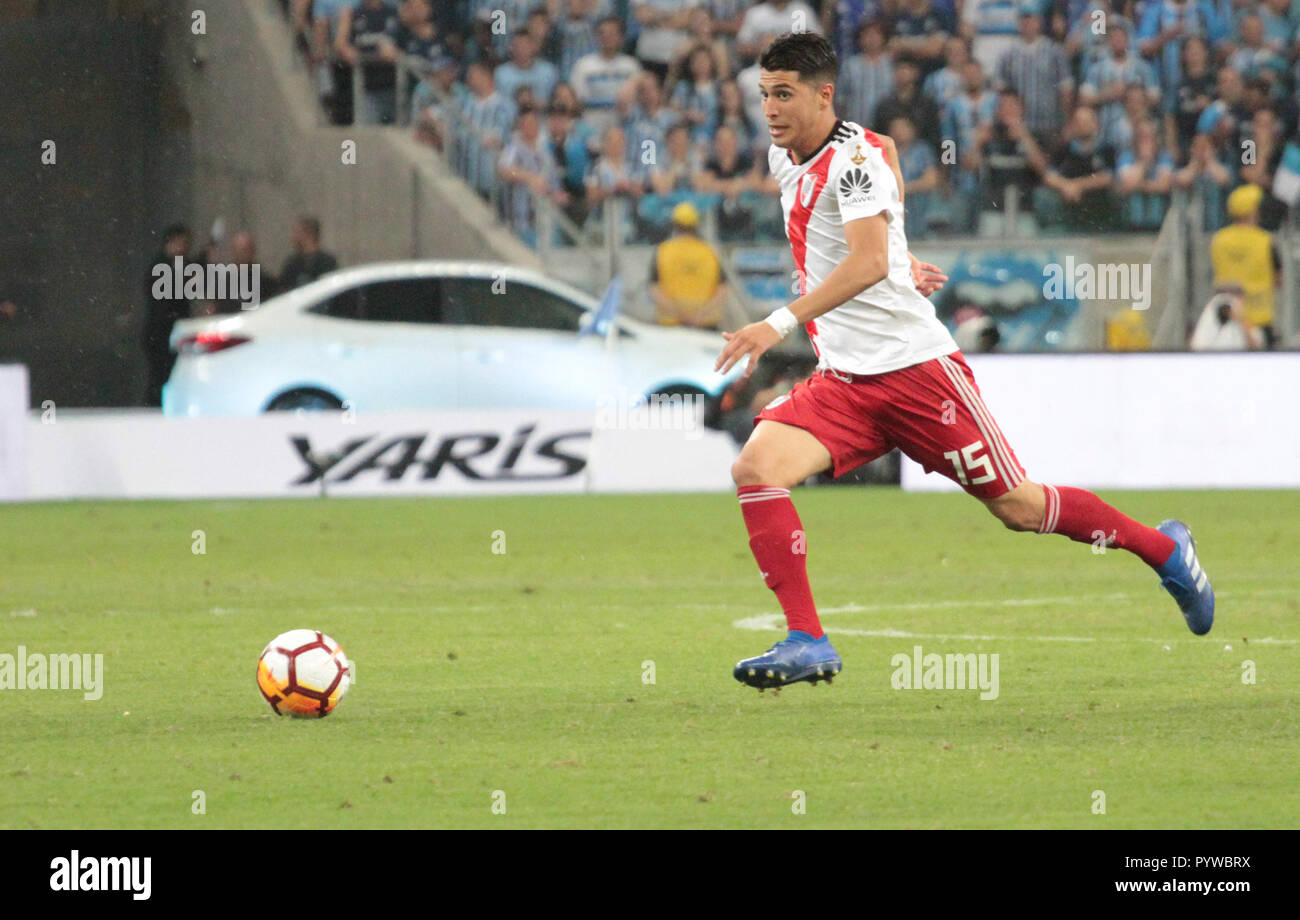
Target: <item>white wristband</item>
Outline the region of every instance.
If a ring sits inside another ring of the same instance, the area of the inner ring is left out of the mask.
[[[764,320],[776,330],[782,339],[789,335],[799,324],[798,320],[788,307],[782,307],[772,312]]]

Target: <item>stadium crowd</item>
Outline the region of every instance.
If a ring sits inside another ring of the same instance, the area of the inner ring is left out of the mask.
[[[1176,189],[1202,200],[1207,231],[1227,224],[1226,196],[1242,182],[1264,189],[1261,224],[1276,228],[1300,188],[1300,148],[1295,147],[1298,0],[823,0],[820,9],[790,0],[285,0],[336,120],[392,123],[405,107],[422,138],[451,152],[461,174],[531,241],[535,233],[534,195],[544,195],[580,225],[614,196],[628,201],[632,232],[647,240],[667,237],[674,205],[686,200],[716,217],[724,240],[780,228],[759,95],[757,58],[771,37],[792,30],[820,31],[833,41],[842,62],[835,103],[840,116],[896,137],[908,196],[908,233],[1037,233],[1157,229]],[[354,67],[362,79],[360,112],[352,113]]]

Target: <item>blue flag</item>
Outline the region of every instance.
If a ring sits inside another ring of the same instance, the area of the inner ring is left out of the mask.
[[[595,334],[604,335],[608,334],[613,330],[615,318],[620,310],[622,301],[622,289],[621,276],[616,275],[611,281],[603,294],[598,308],[591,322],[580,331],[580,335]]]

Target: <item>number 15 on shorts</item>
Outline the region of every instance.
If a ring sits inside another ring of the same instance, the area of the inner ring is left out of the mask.
[[[960,449],[944,452],[944,456],[952,462],[958,480],[961,485],[979,485],[997,479],[989,458],[984,452],[986,447],[980,439]],[[968,478],[968,472],[972,473],[983,469],[984,474],[976,478]]]

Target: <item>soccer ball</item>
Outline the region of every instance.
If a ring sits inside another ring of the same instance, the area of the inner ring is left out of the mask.
[[[320,631],[296,628],[273,639],[262,652],[257,665],[257,680],[260,691],[275,713],[301,717],[323,717],[335,708],[353,681],[352,665],[337,642]]]

